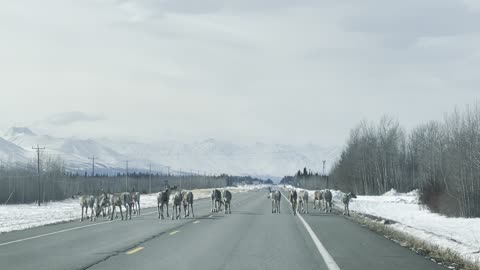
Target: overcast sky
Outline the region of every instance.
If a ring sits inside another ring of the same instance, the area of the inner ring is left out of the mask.
[[[60,135],[126,137],[148,140],[178,139],[187,141],[214,138],[236,141],[258,141],[294,144],[312,143],[324,145],[339,145],[344,143],[350,129],[363,119],[378,120],[383,113],[396,117],[407,128],[432,119],[442,119],[443,113],[476,101],[480,96],[480,1],[416,0],[391,1],[245,0],[232,1],[216,0],[129,1],[99,0],[16,0],[0,2],[0,129],[5,130],[14,125],[30,125]]]

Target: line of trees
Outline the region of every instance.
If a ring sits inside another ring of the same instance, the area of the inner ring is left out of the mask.
[[[286,176],[281,179],[280,184],[283,185],[283,184],[290,185],[298,187],[305,189],[314,190],[318,190],[330,188],[335,188],[332,183],[330,183],[328,175],[321,175],[317,172],[310,170],[305,167],[303,170],[298,170],[294,176]]]
[[[138,191],[144,193],[161,191],[167,184],[171,186],[175,185],[182,189],[217,188],[241,184],[251,184],[265,181],[247,176],[242,177],[223,174],[219,176],[189,175],[168,175],[152,174],[137,172],[132,172],[128,174],[128,182],[125,174],[119,174],[114,176],[102,175],[97,175],[93,177],[75,173],[67,172],[63,160],[44,157],[41,164],[41,170],[40,179],[38,178],[36,165],[33,161],[27,164],[19,163],[9,165],[11,166],[0,165],[0,203],[4,204],[27,203],[36,202],[38,197],[38,179],[40,184],[40,201],[44,202],[62,200],[71,197],[79,192],[83,194],[92,194],[97,195],[102,188],[107,192],[112,193],[128,191]]]
[[[372,194],[377,195],[394,188],[400,191],[420,190],[420,200],[433,211],[451,216],[474,217],[480,217],[480,109],[479,104],[468,106],[463,110],[457,110],[445,115],[444,121],[432,121],[418,126],[408,133],[399,125],[398,121],[388,117],[383,117],[377,125],[364,121],[352,130],[346,146],[339,159],[335,164],[330,173],[331,179],[339,189],[368,195]]]

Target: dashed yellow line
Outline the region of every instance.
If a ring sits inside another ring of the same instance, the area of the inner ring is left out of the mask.
[[[193,224],[196,224],[200,222],[199,220],[195,221],[194,220]]]
[[[179,232],[181,231],[176,230],[178,231],[174,231],[170,233],[168,234],[170,235],[174,235],[178,233]]]
[[[139,247],[135,248],[125,253],[128,255],[130,255],[140,251],[144,249],[144,247]]]

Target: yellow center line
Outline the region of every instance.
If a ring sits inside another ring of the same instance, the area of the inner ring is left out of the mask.
[[[193,224],[196,224],[200,222],[199,220],[195,221],[194,220]]]
[[[178,230],[176,231],[174,231],[169,234],[170,235],[174,235],[179,232]]]
[[[144,249],[144,247],[139,247],[135,248],[125,253],[128,255],[134,254],[135,253]]]

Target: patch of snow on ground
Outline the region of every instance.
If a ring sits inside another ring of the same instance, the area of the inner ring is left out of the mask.
[[[66,199],[66,200],[55,202],[43,203],[40,207],[34,204],[0,205],[0,233],[26,229],[46,225],[81,219],[81,211],[78,199]],[[142,194],[140,201],[142,209],[157,206],[157,193],[152,194]],[[233,194],[261,189],[266,187],[266,185],[246,185],[248,186],[227,187]],[[211,189],[198,189],[192,190],[195,200],[210,197]],[[88,213],[90,216],[90,209]],[[105,218],[99,218],[103,220]]]

